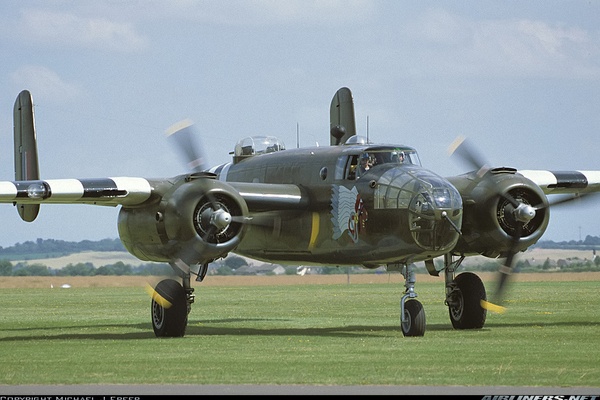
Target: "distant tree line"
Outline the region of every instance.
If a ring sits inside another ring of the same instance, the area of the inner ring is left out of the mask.
[[[86,251],[96,251],[100,252],[109,251],[126,251],[120,239],[105,239],[97,241],[84,240],[79,242],[74,242],[50,239],[38,239],[34,242],[30,241],[16,244],[5,248],[0,246],[0,259],[29,259],[58,257]]]
[[[577,258],[562,260],[552,260],[548,258],[538,263],[532,263],[528,260],[519,260],[515,263],[514,272],[593,272],[595,271],[600,272],[600,257],[597,256],[592,259],[581,259]],[[475,265],[471,265],[463,267],[463,271],[468,271],[493,272],[498,271],[500,264],[499,260],[493,260]]]
[[[0,260],[0,276],[133,276],[173,276],[173,270],[171,266],[165,263],[149,263],[136,266],[119,262],[98,267],[89,262],[71,263],[61,268],[50,268],[40,262],[19,262],[15,264],[8,260]],[[244,258],[231,254],[229,256],[209,264],[209,274],[225,276],[232,275],[254,275],[258,274],[275,275],[267,269],[262,269],[258,272],[252,272],[253,268],[248,269],[248,263]],[[320,274],[374,273],[376,272],[358,266],[354,267],[333,267],[312,269]],[[297,266],[285,266],[285,275],[295,275],[297,271]],[[271,266],[275,268],[276,264]]]
[[[43,239],[39,238],[35,241],[27,241],[7,247],[0,246],[0,259],[16,259],[13,257],[7,257],[16,255],[24,257],[20,259],[48,258],[48,253],[57,257],[85,251],[126,251],[120,239],[104,239],[96,241],[84,240],[77,242],[49,239]],[[568,249],[581,249],[585,250],[589,249],[600,248],[600,237],[587,235],[584,240],[576,240],[556,242],[551,240],[542,240],[531,247],[533,248]],[[27,258],[24,256],[31,256]]]
[[[173,270],[168,264],[156,263],[143,264],[136,266],[124,263],[120,261],[112,264],[96,267],[91,263],[85,263],[69,264],[62,268],[56,269],[50,268],[40,263],[18,263],[14,265],[9,260],[0,260],[0,276],[123,276],[128,275],[151,276],[167,276],[173,274]]]
[[[132,275],[150,275],[165,276],[172,275],[173,271],[170,265],[162,263],[151,263],[134,266],[121,262],[97,267],[90,263],[69,264],[59,269],[52,269],[41,263],[37,263],[30,261],[39,258],[48,258],[62,256],[85,251],[126,251],[119,239],[105,239],[98,241],[85,240],[78,242],[71,242],[49,239],[37,239],[37,242],[29,241],[5,248],[0,247],[0,276],[84,276],[109,275],[113,276]],[[515,270],[525,272],[570,271],[568,272],[600,271],[600,257],[594,256],[591,260],[584,260],[574,259],[558,264],[554,261],[549,260],[533,265],[527,260],[517,261]],[[248,274],[248,263],[244,258],[232,254],[209,265],[209,274],[216,275],[233,275]],[[531,248],[593,250],[595,255],[595,249],[600,247],[600,237],[588,236],[584,240],[563,242],[540,241]],[[318,274],[377,273],[381,273],[384,269],[368,270],[359,266],[353,267],[332,267],[318,268]],[[481,271],[498,271],[498,260],[491,260],[480,264],[463,267],[464,270]],[[296,274],[298,266],[285,266],[285,274]],[[28,262],[20,262],[13,264],[10,260],[31,260]],[[427,273],[424,267],[417,269],[417,273]]]
[[[556,242],[549,240],[542,240],[536,243],[532,248],[558,249],[579,250],[594,250],[600,247],[600,237],[587,235],[584,240],[575,240]]]

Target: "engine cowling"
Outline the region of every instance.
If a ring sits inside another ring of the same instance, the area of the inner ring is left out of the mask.
[[[523,251],[538,241],[544,233],[548,225],[549,219],[549,211],[547,198],[540,187],[511,168],[497,168],[489,171],[481,178],[475,172],[448,179],[458,188],[463,198],[463,215],[462,234],[454,250],[454,254],[467,255],[479,254],[493,258],[505,255],[512,251]],[[518,236],[517,248],[512,248]],[[526,211],[528,215],[524,216],[518,214]],[[515,200],[520,206],[515,207]]]
[[[121,240],[129,252],[141,260],[167,262],[180,259],[189,265],[205,263],[224,256],[237,247],[246,232],[244,221],[248,215],[248,209],[246,203],[236,190],[226,183],[216,180],[213,175],[201,174],[182,175],[173,181],[161,182],[154,188],[154,193],[158,196],[158,200],[140,207],[122,208],[119,214],[118,227]]]

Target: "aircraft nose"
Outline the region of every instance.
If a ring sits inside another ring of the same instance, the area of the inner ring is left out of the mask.
[[[456,243],[460,231],[460,227],[462,219],[462,204],[459,193],[454,193],[455,189],[450,185],[439,186],[440,182],[438,182],[438,186],[430,187],[423,186],[420,192],[414,195],[409,206],[409,214],[408,218],[410,231],[416,243],[423,248],[439,251],[451,247]]]
[[[450,250],[456,243],[459,237],[462,223],[462,199],[459,192],[450,182],[428,170],[416,167],[410,170],[404,169],[392,169],[383,174],[378,182],[378,189],[376,195],[376,208],[391,209],[389,208],[404,209],[407,213],[408,229],[415,244],[426,250],[443,251]]]

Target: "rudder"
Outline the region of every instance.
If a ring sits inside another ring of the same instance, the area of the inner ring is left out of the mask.
[[[345,87],[341,87],[335,94],[332,100],[330,108],[330,145],[337,145],[344,144],[347,140],[349,138],[356,135],[356,131],[354,107],[352,94],[349,88]]]

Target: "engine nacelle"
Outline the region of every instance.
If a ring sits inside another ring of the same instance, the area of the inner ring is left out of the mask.
[[[490,170],[484,177],[477,177],[476,172],[448,179],[459,189],[463,197],[463,214],[462,235],[454,249],[454,254],[471,255],[480,254],[492,258],[504,256],[512,250],[523,251],[538,241],[546,230],[549,220],[549,211],[547,198],[540,187],[511,168],[498,168]],[[530,212],[527,222],[520,222],[515,215],[515,208],[509,198],[513,199],[527,207]],[[519,236],[518,249],[512,249],[514,236]]]
[[[129,252],[141,260],[167,262],[180,259],[189,265],[205,263],[224,256],[237,247],[246,231],[244,221],[248,215],[248,209],[246,203],[236,190],[227,184],[214,179],[213,175],[200,173],[178,177],[174,181],[164,182],[154,189],[154,193],[159,196],[158,200],[140,207],[122,208],[119,214],[118,227],[121,240]]]

